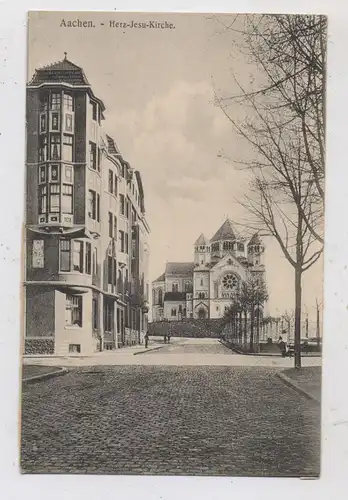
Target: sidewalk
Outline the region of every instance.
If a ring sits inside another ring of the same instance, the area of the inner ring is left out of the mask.
[[[23,358],[23,366],[39,366],[43,368],[49,369],[49,367],[66,366],[82,366],[104,364],[125,364],[125,361],[132,364],[133,356],[159,350],[167,344],[161,343],[151,342],[146,350],[145,345],[138,345],[119,348],[114,350],[98,352],[85,356],[80,354],[74,355],[58,356],[60,355],[25,355]]]
[[[278,375],[283,381],[285,383],[302,394],[308,398],[320,403],[321,401],[321,367],[317,366],[306,366],[308,367],[303,367],[299,370],[295,369],[296,368],[287,369],[279,373]]]
[[[30,365],[22,365],[22,383],[29,383],[38,381],[62,375],[68,372],[66,369],[61,367],[54,366]]]

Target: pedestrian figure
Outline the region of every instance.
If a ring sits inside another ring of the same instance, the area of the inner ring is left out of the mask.
[[[283,340],[281,336],[280,336],[278,341],[278,345],[281,351],[282,357],[286,357],[287,348],[286,344]]]
[[[170,334],[168,334],[168,343],[170,343]]]
[[[167,341],[167,335],[164,335],[164,343],[168,342]]]
[[[149,334],[148,331],[147,331],[144,337],[145,341],[145,348],[149,348],[148,347]]]

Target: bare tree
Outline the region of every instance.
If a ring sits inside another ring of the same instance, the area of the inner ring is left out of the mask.
[[[218,104],[237,132],[253,148],[252,158],[246,158],[240,163],[251,171],[252,177],[250,191],[240,203],[251,216],[250,225],[265,228],[277,241],[284,255],[294,269],[295,277],[295,367],[301,368],[301,318],[302,276],[319,258],[323,249],[323,233],[325,130],[325,71],[326,49],[326,18],[319,16],[263,15],[246,16],[242,28],[227,26],[228,30],[238,33],[239,40],[243,39],[244,43],[241,50],[248,54],[251,63],[262,72],[264,83],[256,90],[250,90],[234,76],[237,91],[235,95],[216,99]]]
[[[325,16],[311,15],[253,15],[236,16],[235,21],[227,25],[217,18],[229,32],[234,33],[236,43],[249,62],[257,68],[257,74],[262,76],[258,79],[255,74],[250,75],[250,81],[244,84],[233,74],[237,91],[232,95],[218,98],[219,103],[228,115],[233,116],[229,110],[231,105],[239,104],[257,110],[255,118],[267,121],[270,114],[277,114],[277,125],[285,130],[296,130],[298,141],[296,154],[301,155],[302,167],[306,172],[306,180],[310,179],[313,184],[312,189],[313,210],[309,217],[305,211],[302,212],[303,224],[308,225],[308,229],[319,242],[324,243],[322,222],[324,206],[325,148],[325,106],[326,84],[326,50],[327,20]],[[261,82],[256,89],[253,88],[256,80]],[[269,164],[268,158],[264,166]]]

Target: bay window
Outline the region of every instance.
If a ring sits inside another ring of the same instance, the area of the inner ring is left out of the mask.
[[[73,244],[73,270],[82,273],[83,271],[83,242],[78,241],[74,241]]]
[[[39,137],[39,162],[47,161],[48,156],[47,153],[47,148],[48,150],[47,143],[47,137],[46,135]]]
[[[43,183],[46,182],[46,167],[45,165],[41,165],[39,169],[39,183]]]
[[[52,93],[51,96],[51,107],[50,105],[51,110],[59,110],[61,105],[61,94],[59,93]]]
[[[65,116],[65,131],[68,132],[73,132],[72,127],[73,129],[73,122],[72,115],[68,113]]]
[[[66,110],[73,111],[73,99],[72,95],[68,94],[69,93],[64,93],[63,99],[64,107]]]
[[[70,272],[70,265],[71,245],[71,241],[69,240],[60,240],[60,271],[66,272]]]
[[[50,187],[50,204],[49,211],[52,213],[59,213],[60,209],[60,185],[58,184],[51,184]]]
[[[91,243],[86,242],[86,246],[85,263],[85,271],[87,274],[91,274],[91,260],[92,252]]]
[[[98,271],[98,267],[97,252],[97,248],[95,247],[93,251],[93,271],[92,269],[93,275],[97,275]]]
[[[73,160],[73,137],[69,135],[64,135],[63,138],[63,160],[66,161],[72,162]]]
[[[51,115],[51,130],[54,131],[59,131],[60,119],[60,113],[58,112],[52,112]]]
[[[50,170],[50,182],[58,182],[59,180],[59,165],[57,164],[51,164],[49,168]]]
[[[63,184],[62,191],[62,212],[66,214],[72,214],[73,212],[73,186],[71,185]]]
[[[73,174],[72,166],[66,165],[65,164],[64,170],[65,174],[65,178],[64,180],[68,182],[72,182]]]
[[[40,133],[44,133],[47,132],[47,117],[46,113],[40,115]]]
[[[60,135],[58,134],[51,134],[50,143],[50,158],[54,160],[60,160],[61,156],[60,151]]]
[[[42,214],[46,214],[47,210],[47,187],[46,185],[44,186],[39,186],[39,213]]]

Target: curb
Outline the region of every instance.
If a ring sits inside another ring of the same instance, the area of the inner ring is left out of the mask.
[[[276,353],[258,352],[260,353],[254,352],[245,352],[237,348],[232,346],[226,342],[219,340],[220,343],[228,348],[234,352],[238,354],[247,356],[266,357],[281,357],[281,353]],[[301,357],[304,358],[321,358],[323,354],[319,353],[315,353],[312,355],[307,355],[303,353],[301,353]]]
[[[133,353],[133,355],[137,355],[144,354],[148,353],[152,351],[158,350],[164,347],[165,346],[159,346],[155,347],[145,350]]]
[[[298,384],[291,379],[282,372],[275,373],[277,374],[275,375],[279,378],[288,386],[292,388],[296,391],[304,396],[308,399],[314,401],[318,404],[320,405],[321,403],[320,399],[316,398],[313,394],[304,389]]]
[[[39,375],[32,376],[22,380],[22,383],[34,383],[39,381],[48,379],[64,375],[68,373],[67,369],[62,367],[58,370],[51,372]]]

